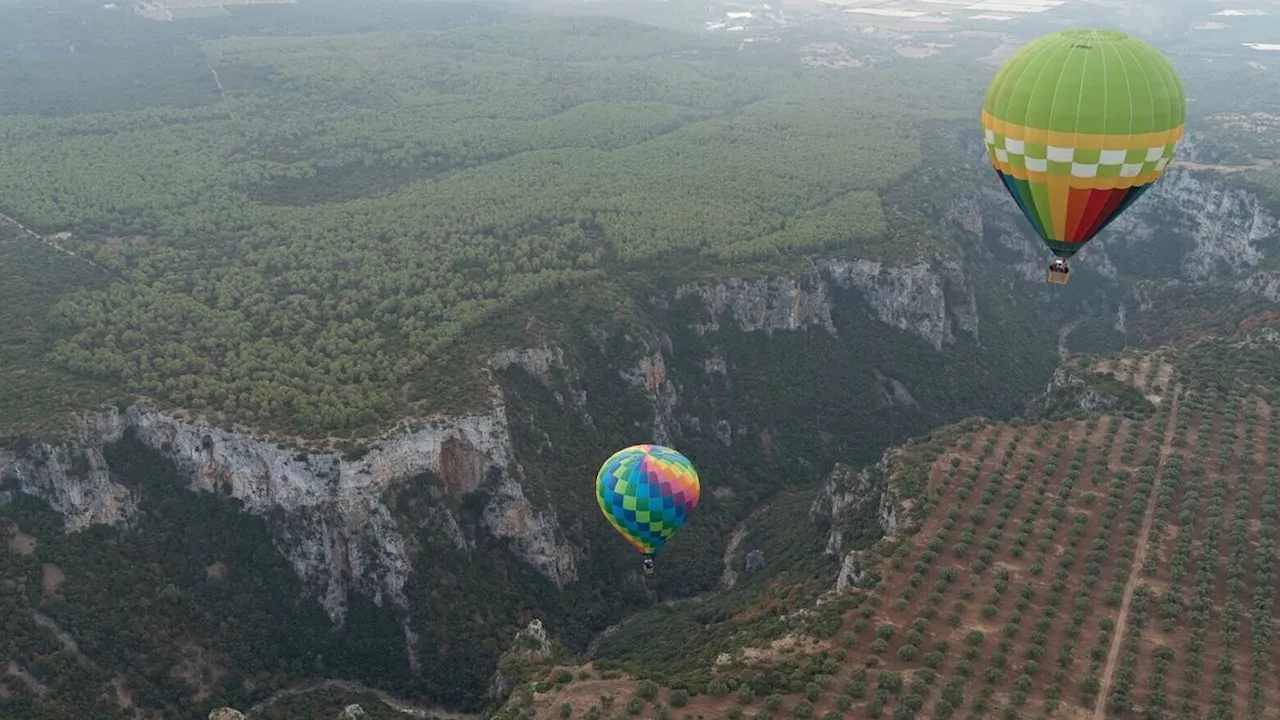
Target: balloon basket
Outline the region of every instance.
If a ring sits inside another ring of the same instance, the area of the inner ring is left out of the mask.
[[[1062,270],[1051,267],[1048,272],[1048,282],[1054,284],[1064,285],[1068,283],[1070,276],[1069,270]]]

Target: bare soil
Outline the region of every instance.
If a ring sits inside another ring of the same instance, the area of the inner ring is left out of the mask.
[[[11,529],[7,544],[9,550],[24,556],[28,556],[34,553],[38,545],[36,538],[30,535],[24,534],[15,524]]]
[[[50,598],[56,595],[60,590],[67,577],[56,564],[45,563],[42,567],[42,590],[44,597]]]

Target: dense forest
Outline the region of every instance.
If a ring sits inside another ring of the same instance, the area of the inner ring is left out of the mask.
[[[606,18],[516,19],[462,5],[433,4],[413,18],[393,17],[371,33],[302,37],[234,35],[234,19],[204,19],[190,26],[211,39],[197,41],[143,20],[112,15],[99,36],[77,43],[78,71],[100,73],[83,81],[100,91],[42,96],[34,73],[69,73],[62,58],[25,59],[25,78],[0,103],[0,210],[40,233],[61,233],[57,244],[98,264],[113,281],[59,297],[49,314],[56,367],[181,407],[313,436],[377,429],[416,401],[441,402],[422,375],[468,330],[513,303],[560,288],[669,274],[667,267],[716,269],[819,250],[836,253],[863,237],[862,256],[912,254],[935,240],[894,230],[879,194],[922,162],[921,121],[964,116],[985,75],[947,63],[825,71],[809,69],[773,45],[742,51],[719,41]],[[9,32],[62,32],[32,22]],[[149,103],[128,86],[148,87]]]

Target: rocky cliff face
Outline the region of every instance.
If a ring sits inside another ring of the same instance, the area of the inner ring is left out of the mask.
[[[1280,301],[1280,273],[1264,269],[1280,228],[1273,205],[1239,183],[1231,173],[1216,171],[1208,157],[1195,164],[1195,147],[1192,143],[1157,184],[1073,259],[1074,278],[1070,287],[1050,289],[1045,283],[1045,268],[1050,256],[1032,232],[1013,200],[996,184],[977,180],[990,172],[976,163],[972,189],[945,203],[939,210],[950,232],[973,238],[963,244],[976,250],[980,261],[1009,267],[1023,282],[1022,291],[1044,303],[1045,317],[1060,324],[1062,352],[1107,352],[1139,340],[1143,319],[1162,309],[1149,303],[1149,297],[1173,283],[1232,283],[1238,292],[1258,294],[1273,301]]]
[[[497,402],[486,412],[428,423],[393,434],[361,458],[351,459],[336,453],[299,454],[252,435],[184,420],[136,404],[122,413],[114,408],[84,415],[80,436],[56,445],[34,444],[19,451],[0,451],[0,476],[15,476],[22,491],[45,498],[65,516],[68,530],[79,530],[95,523],[126,524],[134,508],[129,490],[111,480],[102,446],[120,439],[126,430],[135,431],[142,442],[172,459],[197,490],[225,493],[243,501],[248,512],[284,509],[291,519],[280,528],[279,550],[291,560],[299,575],[315,587],[334,622],[342,622],[348,590],[357,589],[378,601],[405,605],[403,589],[414,559],[403,528],[384,502],[386,493],[402,482],[427,482],[423,473],[433,473],[442,494],[455,499],[483,490],[489,499],[482,513],[486,528],[497,537],[510,539],[523,558],[560,587],[576,579],[575,554],[564,539],[553,506],[534,507],[521,486],[522,469],[512,456],[505,407]],[[461,550],[469,547],[456,518],[442,504],[432,519]]]
[[[548,344],[512,348],[485,359],[494,376],[491,404],[467,415],[419,422],[388,435],[358,458],[332,452],[302,453],[241,429],[223,428],[138,405],[87,413],[77,434],[59,443],[18,445],[0,452],[0,478],[15,477],[19,491],[45,498],[65,517],[68,532],[99,524],[128,525],[137,508],[133,492],[113,479],[102,448],[129,433],[174,463],[194,490],[238,498],[249,513],[283,513],[284,521],[273,524],[277,547],[314,591],[335,624],[345,620],[352,591],[394,608],[415,602],[405,594],[413,573],[431,565],[417,545],[424,526],[462,552],[472,552],[478,541],[457,507],[464,497],[480,498],[482,527],[555,586],[572,590],[581,572],[615,572],[594,539],[608,533],[558,509],[548,488],[571,472],[579,475],[595,456],[567,448],[633,438],[696,448],[728,473],[738,452],[759,453],[760,461],[823,474],[835,458],[899,438],[865,426],[876,411],[893,412],[898,434],[924,428],[956,383],[939,381],[937,368],[957,345],[980,353],[979,290],[960,261],[925,259],[898,264],[857,260],[827,260],[806,273],[709,281],[680,288],[653,305],[654,328],[584,328],[585,343],[563,348]],[[762,362],[754,349],[759,336],[805,333],[842,365],[834,371],[852,399],[834,408],[838,419],[796,418],[790,402],[765,403],[736,387],[743,372],[797,384],[795,390],[831,397],[832,389],[806,380],[810,365],[793,378],[787,363],[815,360],[786,354],[790,338],[776,343],[781,350]],[[829,506],[814,511],[835,519],[828,551],[846,557],[855,518],[869,513],[878,518],[863,529],[875,534],[895,527],[897,507],[882,487],[856,475],[829,490]],[[512,370],[525,374],[546,392],[553,406],[531,417],[511,410],[529,385],[513,383]],[[432,501],[410,520],[397,508],[396,492],[424,484]],[[413,671],[431,648],[419,648],[414,628],[404,620],[404,641]],[[730,479],[707,477],[725,503],[731,503]],[[877,339],[883,352],[873,364],[862,358],[862,346]],[[951,372],[964,379],[977,365],[967,360]],[[679,303],[690,311],[664,317],[661,308]],[[847,408],[855,404],[866,414],[850,420]],[[850,428],[865,435],[849,442]]]
[[[1234,187],[1219,173],[1208,170],[1193,170],[1175,164],[1146,195],[1107,229],[1107,244],[1099,244],[1098,255],[1115,254],[1122,249],[1154,254],[1165,252],[1168,246],[1184,245],[1179,263],[1182,278],[1198,281],[1241,274],[1257,266],[1264,257],[1259,243],[1277,232],[1277,219],[1252,192]]]
[[[891,450],[874,466],[857,471],[846,465],[838,464],[819,489],[810,510],[811,520],[829,527],[824,553],[840,558],[841,568],[837,578],[836,590],[841,591],[861,580],[863,570],[862,551],[852,547],[847,536],[852,530],[865,535],[868,519],[874,519],[873,532],[883,535],[892,535],[898,531],[901,502],[892,484],[892,475],[898,451]]]
[[[837,330],[832,318],[832,288],[836,287],[859,290],[879,321],[922,338],[939,351],[953,343],[957,332],[967,333],[977,340],[979,329],[977,302],[972,287],[961,265],[955,261],[924,261],[896,266],[868,260],[831,260],[816,265],[809,273],[797,276],[775,276],[753,279],[734,279],[683,286],[676,291],[676,299],[697,295],[705,305],[705,317],[692,326],[699,334],[722,329],[727,322],[744,332],[788,331],[817,326],[836,336]]]
[[[405,605],[404,586],[413,565],[412,528],[403,527],[386,502],[388,492],[406,483],[437,482],[437,496],[454,500],[483,490],[488,500],[483,512],[485,528],[496,537],[510,539],[518,555],[561,588],[576,579],[579,553],[564,537],[556,511],[546,498],[529,498],[522,487],[523,469],[514,454],[500,383],[495,382],[493,406],[469,415],[424,422],[389,435],[359,459],[336,453],[300,453],[250,433],[176,417],[143,405],[86,413],[77,434],[57,444],[34,444],[15,450],[0,450],[0,477],[15,476],[20,491],[44,498],[65,517],[69,532],[97,524],[127,525],[136,505],[129,489],[113,480],[101,448],[133,430],[142,442],[172,460],[196,490],[221,493],[240,499],[250,513],[284,510],[290,520],[279,528],[278,546],[319,595],[332,620],[341,623],[349,590],[364,592],[378,602]],[[833,313],[837,290],[856,290],[879,321],[915,336],[942,352],[963,333],[977,341],[980,323],[973,286],[959,262],[938,260],[896,265],[860,260],[833,260],[816,265],[809,273],[701,283],[678,288],[673,300],[696,297],[703,308],[693,325],[698,334],[722,330],[773,333],[816,327],[837,336]],[[674,443],[696,418],[680,416],[681,390],[668,365],[673,350],[669,336],[623,337],[623,342],[636,348],[639,360],[616,371],[619,377],[646,398],[652,410],[652,441]],[[494,372],[519,367],[551,391],[557,403],[591,428],[588,391],[560,348],[544,345],[506,350],[487,360]],[[465,551],[470,544],[457,519],[442,502],[427,521]],[[722,418],[707,430],[725,446],[745,430]],[[706,374],[730,381],[723,357],[705,358]],[[903,402],[914,403],[909,391],[895,380],[881,378]]]
[[[1079,266],[1113,281],[1121,275],[1202,281],[1251,273],[1264,257],[1263,242],[1277,233],[1276,215],[1256,194],[1234,182],[1232,174],[1217,171],[1211,147],[1200,135],[1192,132],[1179,149],[1177,160],[1155,186],[1076,256]],[[992,179],[981,148],[967,133],[956,140],[973,166],[973,189],[948,202],[942,211],[952,228],[984,239],[987,246],[1030,282],[1042,283],[1048,257],[1013,201]]]
[[[1058,396],[1058,401],[1045,411],[1079,409],[1088,412],[1104,412],[1110,410],[1117,404],[1118,400],[1115,396],[1107,394],[1089,384],[1087,380],[1081,377],[1070,368],[1063,366],[1056,371],[1046,391],[1046,396]]]
[[[112,480],[109,469],[101,451],[103,445],[120,439],[122,428],[118,412],[88,413],[74,434],[55,445],[21,442],[13,450],[0,449],[0,478],[16,479],[18,491],[43,498],[65,518],[67,531],[79,531],[96,524],[123,526],[136,510],[136,499],[128,489]]]

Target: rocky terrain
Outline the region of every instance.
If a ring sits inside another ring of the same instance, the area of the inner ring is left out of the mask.
[[[840,530],[866,522],[858,504],[876,505],[884,536],[870,551],[847,554],[835,582],[801,610],[781,608],[767,594],[723,622],[740,627],[737,644],[724,643],[703,672],[673,676],[650,664],[618,671],[604,664],[567,666],[545,663],[500,713],[500,717],[601,717],[624,706],[628,714],[663,719],[677,713],[715,717],[786,713],[794,717],[880,717],[888,712],[946,716],[963,709],[1083,717],[1129,712],[1153,714],[1225,712],[1258,719],[1277,699],[1269,670],[1280,658],[1273,631],[1277,572],[1277,427],[1271,424],[1274,374],[1250,369],[1280,351],[1274,333],[1262,332],[1236,344],[1210,340],[1187,350],[1072,359],[1046,389],[1052,416],[1035,423],[968,420],[887,452],[879,463],[859,473],[839,467],[817,492],[811,511],[832,521],[826,552],[841,550]],[[1105,401],[1117,382],[1144,396],[1143,405],[1120,412]],[[752,615],[778,613],[780,627],[764,638],[753,632]],[[831,623],[807,625],[793,618],[829,615]],[[1102,388],[1081,387],[1080,374],[1101,378]]]
[[[1049,384],[1055,399],[1038,410],[1052,416],[1064,404],[1105,413],[1128,401],[1124,392],[1094,384],[1077,366],[1058,364],[1058,355],[1075,351],[1081,327],[1117,347],[1138,340],[1134,327],[1143,315],[1162,312],[1146,299],[1168,283],[1229,284],[1235,292],[1276,301],[1277,283],[1267,251],[1277,223],[1268,202],[1214,171],[1176,168],[1114,228],[1109,238],[1077,255],[1078,279],[1061,291],[1043,286],[1043,253],[1029,242],[1011,200],[990,185],[937,207],[936,222],[963,250],[899,262],[836,256],[798,270],[760,272],[688,283],[630,299],[643,322],[624,328],[589,324],[476,360],[491,376],[489,404],[462,415],[410,420],[357,454],[301,449],[284,440],[140,403],[83,412],[73,435],[60,439],[23,439],[0,451],[0,506],[20,494],[45,500],[72,534],[103,526],[127,533],[139,515],[139,494],[112,469],[105,449],[128,436],[174,465],[189,489],[239,500],[245,513],[272,518],[273,543],[335,626],[344,625],[352,596],[366,597],[398,625],[409,677],[423,673],[423,598],[410,580],[433,562],[421,536],[439,537],[464,559],[515,557],[555,596],[584,597],[602,587],[617,588],[611,609],[584,622],[557,601],[533,601],[518,616],[545,615],[549,633],[580,652],[603,627],[647,603],[624,553],[595,519],[586,491],[596,463],[621,442],[674,443],[699,460],[709,494],[704,529],[691,528],[689,557],[672,561],[673,582],[659,596],[671,601],[720,588],[720,557],[743,563],[754,544],[729,545],[758,508],[749,497],[824,479],[807,521],[824,530],[823,548],[837,593],[855,587],[865,574],[864,540],[849,542],[842,514],[877,518],[876,533],[896,533],[901,513],[874,460],[893,444],[973,413],[1009,418]],[[495,662],[488,701],[501,704],[516,680],[503,680]],[[406,512],[405,492],[423,492],[429,500]]]

